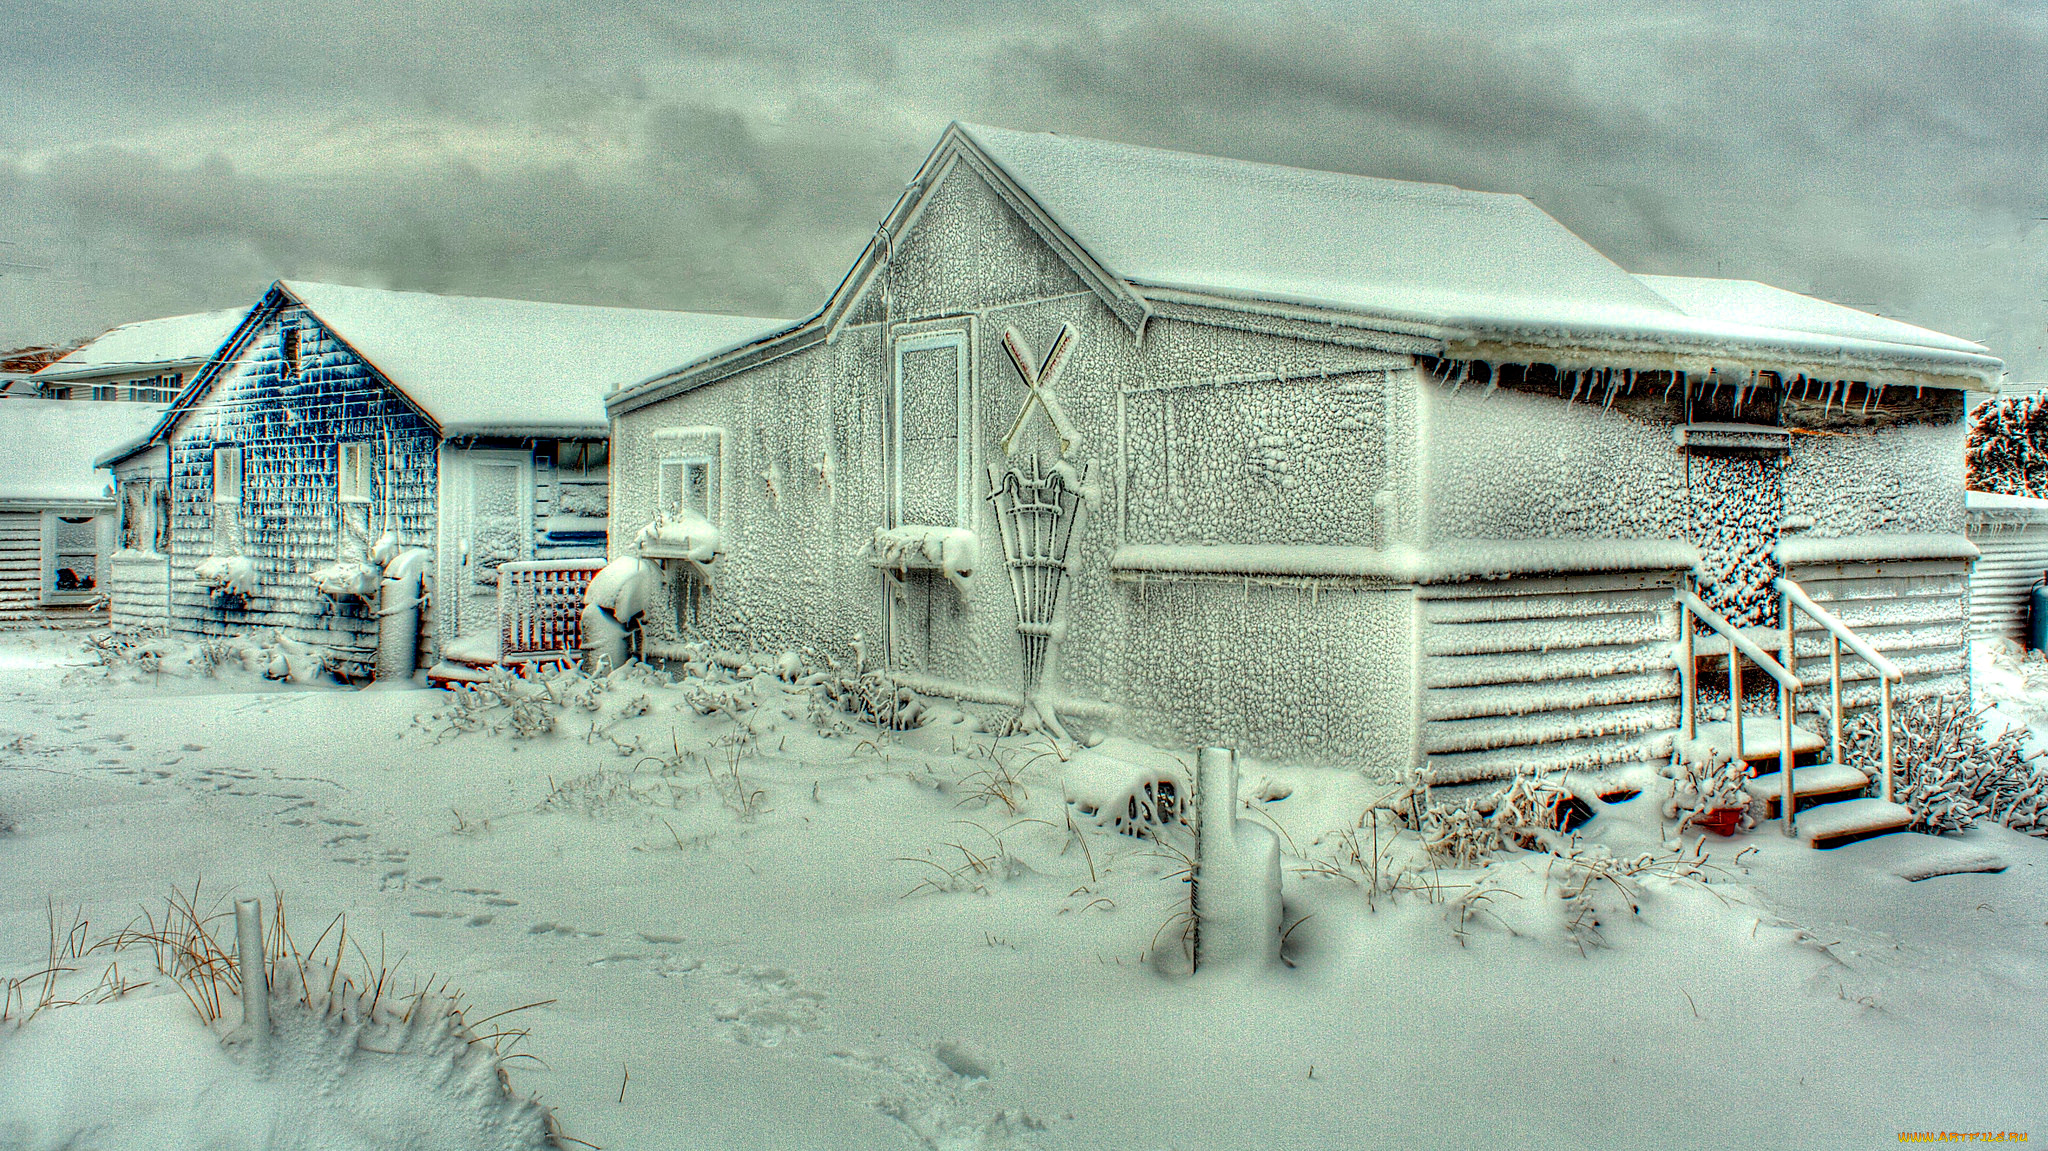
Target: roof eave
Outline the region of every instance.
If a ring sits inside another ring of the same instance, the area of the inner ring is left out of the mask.
[[[177,359],[120,364],[75,366],[62,371],[52,371],[62,363],[54,363],[23,378],[40,383],[71,382],[105,376],[131,376],[141,372],[185,369],[206,364],[210,357],[204,355]]]

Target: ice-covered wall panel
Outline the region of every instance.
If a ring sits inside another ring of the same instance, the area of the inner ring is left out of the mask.
[[[892,248],[883,275],[887,279],[889,319],[900,320],[969,312],[1018,301],[1091,291],[1057,253],[1045,245],[985,181],[966,164],[954,164],[924,201],[916,227]],[[868,292],[870,304],[879,292],[879,284]]]
[[[1137,735],[1184,747],[1218,740],[1254,754],[1299,757],[1386,772],[1409,765],[1414,745],[1412,590],[1372,590],[1191,579],[1153,579],[1119,586],[1130,621],[1121,650],[1128,693],[1126,702]]]
[[[222,372],[203,401],[182,420],[171,441],[173,551],[171,627],[183,634],[221,636],[274,626],[305,642],[366,653],[375,646],[375,620],[366,604],[332,601],[311,587],[311,569],[344,558],[364,558],[376,535],[392,530],[408,546],[434,546],[438,435],[431,424],[312,316],[295,306],[269,318],[244,346],[239,360]],[[251,556],[261,576],[261,591],[247,599],[215,595],[194,580],[193,568],[212,553]],[[356,441],[372,444],[372,502],[343,505],[338,498],[337,444]],[[212,497],[215,448],[232,447],[241,452],[243,484],[240,501],[217,505]],[[282,333],[285,324],[297,328],[299,371],[289,373]]]
[[[1458,387],[1432,381],[1423,384],[1424,482],[1423,510],[1429,540],[1537,538],[1686,538],[1687,486],[1685,459],[1671,439],[1671,424],[1648,421],[1602,405],[1470,384]]]
[[[1788,517],[1810,518],[1815,535],[1836,536],[1891,532],[1962,532],[1964,528],[1964,425],[1960,422],[1922,423],[1889,428],[1866,434],[1796,435],[1785,473],[1785,511]]]

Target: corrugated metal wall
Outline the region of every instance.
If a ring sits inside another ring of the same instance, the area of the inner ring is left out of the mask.
[[[1971,605],[1970,635],[1974,639],[2004,637],[2024,642],[2027,623],[2027,599],[2031,586],[2048,568],[2048,521],[2034,522],[2007,519],[1989,521],[1973,516],[1968,526],[1968,536],[1983,552],[1970,577]]]

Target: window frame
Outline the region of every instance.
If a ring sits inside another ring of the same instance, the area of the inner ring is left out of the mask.
[[[347,504],[370,504],[374,499],[374,445],[369,441],[347,441],[336,444],[337,479],[336,495],[339,502]],[[350,467],[351,454],[355,455],[355,468]]]
[[[717,524],[720,494],[718,459],[715,455],[700,452],[684,455],[664,455],[657,465],[657,511],[664,516],[679,515],[685,508],[683,497],[690,487],[689,474],[693,468],[702,468],[704,473],[704,506],[700,509],[691,507],[709,523]],[[677,468],[674,494],[676,498],[672,501],[668,477],[670,468]]]
[[[891,526],[907,526],[903,518],[903,365],[905,354],[950,347],[956,351],[955,442],[955,491],[953,522],[949,524],[919,524],[914,526],[971,528],[973,524],[973,422],[974,334],[972,324],[953,319],[942,327],[909,329],[893,335],[887,400],[888,414],[885,431],[889,459],[886,480]]]
[[[40,603],[49,607],[90,603],[107,594],[103,584],[107,575],[109,514],[88,512],[81,516],[68,515],[55,510],[44,513],[41,547]],[[58,589],[55,582],[64,557],[84,554],[77,551],[59,551],[58,533],[60,521],[71,521],[73,527],[83,523],[93,526],[93,587],[79,589]]]
[[[217,445],[212,449],[211,482],[212,486],[211,501],[214,505],[230,504],[239,505],[243,495],[243,469],[242,450],[240,445]],[[232,478],[231,490],[229,485],[224,483],[222,464],[224,460],[230,463],[228,470]]]

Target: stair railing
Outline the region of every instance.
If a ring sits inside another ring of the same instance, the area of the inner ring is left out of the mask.
[[[1694,619],[1702,622],[1729,642],[1729,715],[1734,763],[1745,766],[1741,704],[1742,675],[1739,656],[1746,656],[1777,681],[1780,728],[1780,772],[1783,783],[1782,828],[1787,837],[1795,834],[1793,767],[1793,699],[1801,684],[1796,675],[1697,597],[1686,585],[1677,590],[1681,621],[1682,735],[1688,741],[1697,737],[1697,698]]]
[[[1844,644],[1878,673],[1880,684],[1882,799],[1888,803],[1893,801],[1892,685],[1904,679],[1904,669],[1881,654],[1815,601],[1794,581],[1780,576],[1773,581],[1782,598],[1781,620],[1785,636],[1786,664],[1791,666],[1794,637],[1794,607],[1804,612],[1828,631],[1830,660],[1830,752],[1833,763],[1841,764],[1841,732],[1843,720],[1841,657]]]

